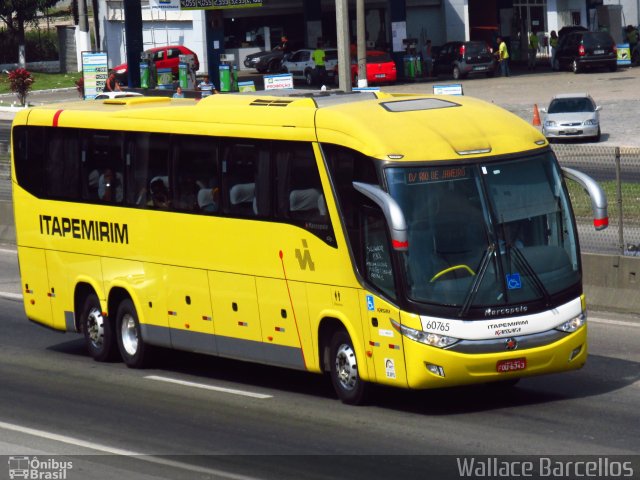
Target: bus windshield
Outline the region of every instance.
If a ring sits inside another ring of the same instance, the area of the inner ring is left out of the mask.
[[[576,234],[570,210],[568,196],[563,187],[561,172],[551,153],[482,164],[394,167],[385,169],[388,190],[403,210],[408,228],[408,250],[403,253],[403,269],[410,301],[460,307],[463,314],[469,308],[497,307],[546,299],[580,282]]]

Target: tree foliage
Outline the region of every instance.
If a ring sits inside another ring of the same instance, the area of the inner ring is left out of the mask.
[[[21,44],[24,44],[24,38],[25,24],[32,23],[36,21],[38,14],[48,8],[50,8],[57,4],[60,0],[0,0],[0,19],[6,26],[8,30],[17,36]]]

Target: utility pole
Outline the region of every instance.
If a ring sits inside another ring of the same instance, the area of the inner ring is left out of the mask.
[[[365,15],[364,0],[356,0],[356,13],[357,35],[357,51],[358,73],[357,87],[367,87],[366,60],[366,40]]]
[[[82,71],[82,51],[91,51],[88,16],[86,0],[78,0],[78,24],[76,30],[77,61],[78,71]]]
[[[348,0],[336,0],[336,21],[338,60],[338,72],[339,88],[346,92],[352,91],[350,79],[351,75],[349,35],[348,12]]]

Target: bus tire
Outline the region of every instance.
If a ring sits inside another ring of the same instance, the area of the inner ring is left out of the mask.
[[[86,298],[80,315],[81,326],[84,336],[87,349],[92,358],[97,361],[102,362],[110,361],[115,357],[116,345],[113,329],[113,325],[106,316],[103,315],[99,299],[95,293],[91,293]]]
[[[133,303],[130,299],[125,299],[118,305],[116,320],[116,332],[118,347],[122,358],[125,364],[131,368],[143,368],[148,365],[151,354],[151,347],[145,344],[142,338],[140,324],[138,318],[137,312]]]
[[[330,345],[330,374],[333,386],[338,396],[343,403],[353,405],[361,404],[364,402],[367,385],[359,376],[357,365],[357,361],[353,344],[347,332],[342,329],[333,334]]]

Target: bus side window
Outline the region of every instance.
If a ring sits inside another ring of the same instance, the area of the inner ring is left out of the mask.
[[[83,186],[81,198],[85,200],[96,201],[103,203],[122,203],[124,199],[124,138],[122,133],[109,131],[97,131],[81,130],[80,135],[81,141],[76,161],[81,167]]]
[[[244,144],[232,144],[227,146],[223,160],[223,194],[226,201],[225,212],[235,216],[257,216],[258,210],[256,195],[256,179],[259,151],[257,144],[242,143]]]
[[[219,179],[217,159],[218,153],[218,140],[214,137],[188,136],[174,136],[173,172],[174,183],[173,190],[173,206],[177,211],[213,213],[218,210],[219,202],[217,191],[219,187]]]
[[[382,212],[377,208],[368,208],[364,207],[362,216],[364,243],[365,247],[364,252],[364,269],[366,278],[375,286],[392,298],[395,298],[395,286],[390,249],[391,243],[388,234],[388,229]]]
[[[138,208],[168,208],[171,199],[169,171],[170,135],[140,132],[131,138],[131,145],[127,148],[128,162],[128,178],[127,203]]]
[[[45,195],[45,178],[46,158],[48,151],[46,144],[46,127],[22,126],[17,126],[13,128],[11,144],[14,156],[16,175],[18,183],[30,193],[41,198]]]
[[[285,221],[293,223],[310,231],[330,245],[335,246],[335,240],[329,216],[327,210],[325,197],[312,145],[308,143],[279,142],[275,144],[274,149],[276,161],[277,217]]]
[[[45,181],[46,195],[50,198],[76,200],[81,198],[80,170],[79,166],[78,157],[79,152],[76,131],[68,129],[60,128],[48,130],[45,169]]]

